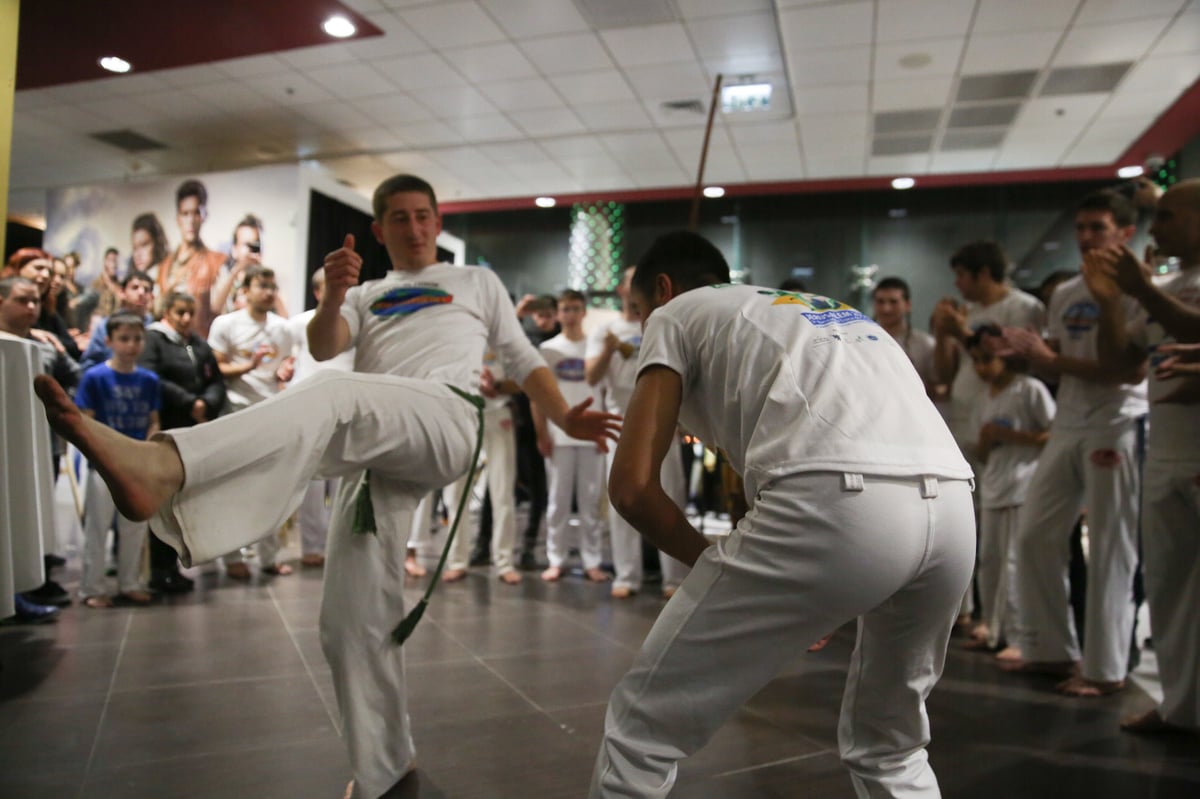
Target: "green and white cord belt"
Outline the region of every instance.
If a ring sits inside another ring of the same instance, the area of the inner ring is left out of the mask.
[[[393,630],[392,639],[398,645],[402,645],[409,638],[423,614],[431,596],[439,581],[464,512],[477,469],[483,441],[483,419],[484,401],[482,397],[470,394],[454,386],[446,387],[476,407],[478,424],[475,448],[467,475],[466,489],[462,492],[454,520],[451,526],[440,558],[427,589],[417,604]],[[356,534],[374,534],[377,528],[370,492],[370,471],[366,470],[355,499],[351,530]]]

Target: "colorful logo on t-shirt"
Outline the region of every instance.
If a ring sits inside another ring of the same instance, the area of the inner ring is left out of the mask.
[[[835,324],[848,324],[860,322],[871,322],[871,320],[854,308],[837,300],[818,295],[789,292],[777,290],[762,290],[757,293],[777,298],[770,304],[775,305],[799,305],[810,310],[801,314],[816,327],[824,327]]]
[[[620,342],[618,350],[624,359],[629,359],[637,357],[640,351],[640,347],[642,339],[641,335],[635,335],[628,339]]]
[[[585,380],[584,365],[584,360],[577,358],[567,358],[558,362],[554,367],[554,373],[559,380],[571,382],[581,382]]]
[[[1099,308],[1093,301],[1080,301],[1066,308],[1062,315],[1062,321],[1065,329],[1072,338],[1077,338],[1088,333],[1095,328],[1099,317]]]
[[[388,291],[370,304],[370,312],[377,316],[404,316],[429,307],[451,303],[454,297],[441,289],[425,287],[400,287]]]

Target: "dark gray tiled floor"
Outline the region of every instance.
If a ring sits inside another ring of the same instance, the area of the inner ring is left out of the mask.
[[[0,798],[13,799],[53,796],[89,799],[337,798],[350,774],[336,730],[337,712],[317,636],[320,572],[304,571],[294,576],[240,584],[206,573],[196,593],[144,609],[68,609],[56,626],[0,629]],[[514,589],[478,570],[464,583],[440,587],[408,650],[410,702],[420,770],[407,795],[429,799],[548,799],[584,796],[603,721],[606,698],[662,606],[650,593],[622,603],[608,599],[607,588],[572,579],[550,586],[532,578]],[[1200,798],[1200,740],[1135,738],[1116,731],[1118,717],[1151,704],[1138,688],[1100,701],[1067,700],[1052,693],[1050,680],[1001,676],[986,657],[955,650],[929,706],[935,739],[929,750],[947,797],[1089,799]],[[802,656],[732,718],[705,749],[683,764],[674,797],[685,799],[851,798],[854,793],[836,755],[836,714],[852,637],[847,629],[822,653]]]

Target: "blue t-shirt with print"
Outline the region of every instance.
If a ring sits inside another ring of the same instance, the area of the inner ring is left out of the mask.
[[[101,363],[85,371],[75,396],[75,403],[81,409],[93,411],[98,421],[134,439],[145,440],[150,423],[150,414],[160,409],[159,378],[152,372],[139,366],[131,373],[116,372],[106,363]]]

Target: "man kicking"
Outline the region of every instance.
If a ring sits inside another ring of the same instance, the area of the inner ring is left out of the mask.
[[[615,509],[662,550],[695,567],[659,616],[633,666],[612,692],[591,788],[591,797],[665,797],[674,784],[678,761],[700,749],[732,714],[812,642],[858,617],[858,638],[842,703],[838,745],[859,796],[932,799],[940,793],[924,749],[930,737],[924,702],[942,672],[947,642],[975,557],[970,471],[902,348],[879,326],[852,308],[820,296],[729,284],[729,268],[719,251],[702,237],[681,231],[660,237],[640,260],[632,283],[635,302],[645,313],[637,383],[628,407],[612,470],[610,493]],[[661,487],[660,470],[680,423],[709,446],[721,448],[744,479],[751,509],[725,541],[710,546]]]
[[[346,796],[374,799],[387,793],[412,770],[414,755],[406,709],[402,651],[390,636],[404,614],[403,566],[412,512],[422,496],[455,480],[470,466],[479,433],[479,410],[468,395],[478,392],[484,352],[493,348],[511,375],[553,421],[573,436],[605,445],[619,430],[613,415],[586,410],[588,402],[568,409],[542,359],[523,334],[502,283],[488,270],[437,263],[436,238],[442,224],[432,188],[421,179],[402,174],[384,181],[375,192],[373,234],[386,248],[394,270],[381,279],[357,286],[362,261],[351,237],[324,260],[326,289],[309,328],[310,351],[321,360],[356,346],[356,373],[326,372],[253,407],[197,428],[168,431],[148,442],[135,442],[82,416],[54,381],[40,377],[35,384],[52,426],[84,453],[108,484],[120,512],[134,520],[154,517],[154,531],[177,548],[185,564],[204,561],[259,539],[295,512],[312,477],[343,478],[330,526],[320,624],[323,650],[330,664],[354,777]],[[237,508],[238,525],[227,524],[231,508]]]

